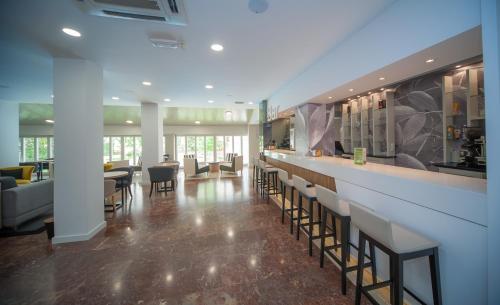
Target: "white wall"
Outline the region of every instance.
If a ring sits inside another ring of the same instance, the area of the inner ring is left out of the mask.
[[[143,182],[149,181],[149,177],[148,168],[156,165],[162,160],[163,150],[163,126],[162,122],[163,114],[163,108],[160,108],[158,104],[154,103],[141,103],[141,124],[142,146],[142,168]]]
[[[500,154],[500,120],[498,120],[500,113],[500,7],[499,1],[491,0],[482,0],[482,6],[484,65],[484,71],[486,107],[486,125],[487,143],[488,167],[487,172],[488,178],[487,182],[488,212],[488,304],[500,304],[500,289],[498,289],[500,281],[500,263],[499,259],[500,253],[500,222],[499,218],[500,212],[500,160],[498,157]]]
[[[286,84],[270,97],[269,102],[272,106],[280,105],[282,110],[305,102],[311,98],[347,83],[445,40],[480,25],[480,0],[399,0],[387,8],[378,16],[356,33],[351,36],[309,67],[298,76]]]
[[[15,166],[19,164],[19,151],[18,147],[19,143],[19,105],[16,103],[0,102],[0,163],[0,167]]]
[[[259,125],[253,124],[252,125],[248,125],[249,148],[249,158],[250,162],[252,161],[251,157],[258,156],[259,154]]]

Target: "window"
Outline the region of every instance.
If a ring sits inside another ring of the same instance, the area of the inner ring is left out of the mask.
[[[182,136],[176,136],[176,160],[180,162],[180,166],[183,166],[183,160],[184,156],[186,153],[186,137]]]
[[[217,136],[216,139],[216,161],[224,161],[224,137],[222,136]]]
[[[206,136],[205,139],[205,149],[206,153],[205,160],[207,162],[213,162],[214,160],[215,149],[214,148],[214,136]]]
[[[197,153],[196,152],[196,137],[194,136],[187,136],[186,139],[186,154],[190,154],[189,155]],[[183,159],[183,156],[182,157]]]
[[[108,137],[104,137],[103,140],[103,162],[106,163],[110,161],[110,138]]]
[[[120,137],[111,137],[111,147],[112,157],[111,155],[112,161],[119,161],[123,159],[122,156],[122,138]]]
[[[23,138],[23,162],[28,162],[35,161],[35,138],[31,137],[29,138]]]
[[[199,162],[203,162],[224,161],[225,154],[230,153],[236,153],[243,156],[243,163],[248,165],[249,159],[249,140],[248,136],[214,136],[211,135],[207,136],[175,136],[175,150],[176,158],[181,164],[183,167],[183,159],[185,154],[195,154]]]
[[[229,153],[233,153],[233,137],[231,136],[226,136],[225,139],[225,154]]]
[[[54,137],[49,137],[49,158],[54,158]]]
[[[134,139],[135,139],[134,144],[134,164],[138,164],[139,162],[139,160],[142,156],[142,137],[140,136],[135,136]]]
[[[48,138],[46,137],[39,137],[37,138],[36,139],[36,160],[44,160],[48,159]]]
[[[205,162],[205,137],[203,136],[197,136],[196,139],[196,158],[197,158],[199,162]]]
[[[233,139],[233,144],[234,150],[233,148],[233,153],[237,153],[238,155],[242,155],[242,149],[241,136],[234,136]]]
[[[124,158],[125,160],[129,160],[129,165],[133,165],[135,160],[134,151],[134,137],[130,136],[125,136],[127,137],[123,137],[124,149]]]

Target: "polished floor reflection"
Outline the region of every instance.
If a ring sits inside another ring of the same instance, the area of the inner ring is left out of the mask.
[[[126,207],[108,215],[108,228],[90,241],[49,247],[45,234],[0,239],[0,304],[202,304],[353,304],[353,286],[349,287],[347,296],[340,295],[339,272],[332,264],[326,264],[324,269],[319,269],[318,252],[312,258],[308,256],[305,238],[298,242],[288,232],[288,225],[281,225],[279,207],[262,200],[252,189],[246,170],[243,177],[219,179],[180,181],[176,193],[159,193],[148,199],[148,186],[143,187],[137,182],[133,188],[134,198]]]

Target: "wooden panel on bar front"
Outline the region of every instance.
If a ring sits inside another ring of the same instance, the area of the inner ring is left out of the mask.
[[[336,192],[335,178],[327,176],[307,169],[294,165],[268,157],[266,157],[266,162],[271,165],[275,167],[280,168],[288,172],[290,179],[294,175],[299,176],[308,181],[314,184],[317,184],[332,190]]]

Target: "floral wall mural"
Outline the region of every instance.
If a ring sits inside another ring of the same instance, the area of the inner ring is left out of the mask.
[[[453,101],[465,110],[467,99],[467,75],[464,69],[455,71],[430,74],[403,82],[393,87],[394,93],[394,126],[387,126],[394,129],[395,159],[382,159],[374,161],[393,165],[418,169],[438,171],[432,163],[443,162],[444,157],[443,140],[443,109],[442,84],[444,75],[452,76],[454,93]],[[296,108],[296,133],[297,151],[307,155],[312,149],[321,149],[324,155],[335,155],[335,141],[340,141],[341,115],[341,102],[327,104],[306,104]],[[456,149],[459,149],[460,142],[456,143]]]

